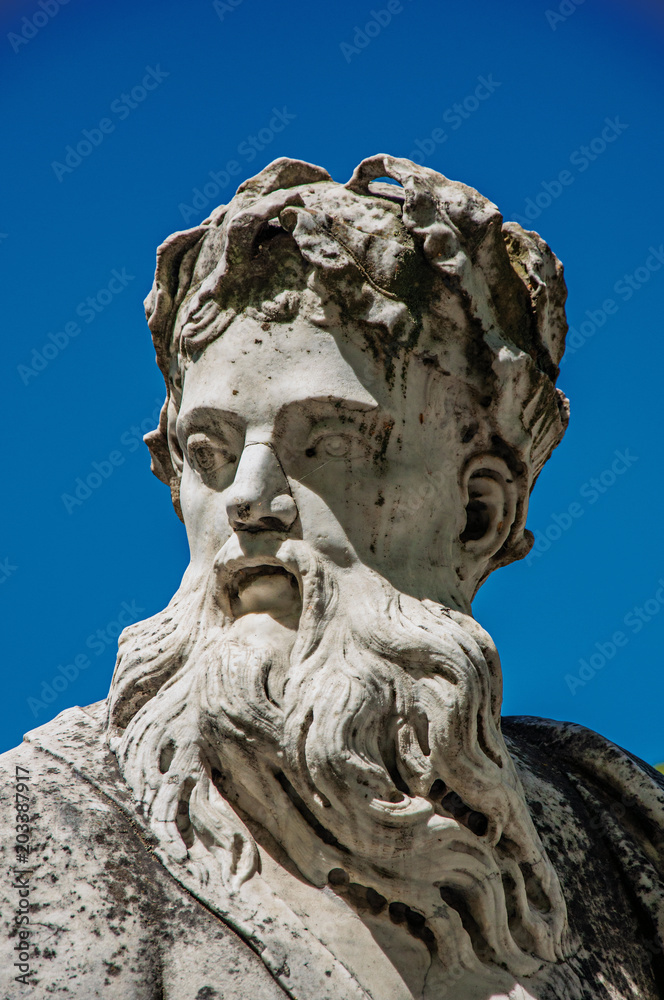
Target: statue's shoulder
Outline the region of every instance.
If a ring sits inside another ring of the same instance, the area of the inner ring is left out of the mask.
[[[583,831],[586,838],[594,845],[600,841],[625,863],[629,854],[640,853],[660,878],[664,880],[664,776],[644,761],[597,733],[577,724],[532,717],[507,717],[502,720],[503,734],[520,773],[536,825],[545,828],[563,824]]]
[[[664,947],[664,776],[651,766],[599,734],[576,724],[531,717],[509,717],[502,719],[503,732],[523,784],[534,823],[559,876],[567,902],[570,925],[579,939],[589,941],[599,928],[617,955],[628,941],[632,953],[637,947],[649,954],[656,965],[661,964]]]
[[[259,958],[245,942],[181,886],[159,862],[104,736],[105,702],[85,708],[68,709],[51,722],[27,734],[22,744],[0,757],[0,794],[5,799],[0,814],[0,867],[12,875],[0,885],[0,995],[39,1000],[50,990],[73,997],[106,997],[110,1000],[157,1000],[164,997],[216,996],[220,981],[227,1000],[276,1000],[284,994]],[[24,956],[21,967],[13,967],[17,957]]]
[[[21,776],[24,782],[29,782],[34,801],[40,800],[41,815],[56,812],[61,803],[81,798],[103,797],[109,792],[114,800],[118,796],[122,804],[129,801],[129,792],[120,774],[116,759],[111,752],[105,737],[106,700],[83,708],[77,707],[69,708],[47,723],[27,733],[21,744],[0,756],[3,795],[14,795],[13,787]]]
[[[40,788],[50,788],[47,809],[63,796],[71,795],[74,787],[85,780],[83,775],[77,773],[76,763],[86,761],[85,770],[94,769],[100,765],[99,756],[105,752],[102,718],[106,702],[100,702],[85,709],[77,708],[68,709],[44,725],[29,732],[25,735],[22,743],[0,755],[0,796],[14,798],[16,783],[29,784],[31,797],[35,800]],[[66,780],[52,780],[57,776],[62,777],[63,771],[67,772]]]
[[[60,753],[68,757],[67,746],[85,744],[88,750],[96,751],[103,741],[106,706],[107,702],[104,700],[82,708],[77,706],[65,710],[45,724],[26,733],[21,743],[0,755],[0,773],[5,775],[13,772],[16,766],[21,766],[28,762],[39,769],[43,766],[52,748],[60,747]]]
[[[615,816],[632,809],[651,821],[664,833],[664,775],[644,761],[597,733],[578,724],[528,716],[514,716],[502,718],[502,731],[518,764],[552,782],[571,782],[578,788],[601,798],[605,803],[614,805],[612,811]]]
[[[5,865],[27,867],[47,884],[48,872],[53,875],[53,886],[62,890],[71,889],[82,875],[89,876],[115,857],[121,844],[128,850],[137,850],[136,836],[121,807],[129,800],[129,793],[104,737],[104,702],[86,708],[70,708],[45,725],[26,734],[21,744],[0,756],[0,855]]]

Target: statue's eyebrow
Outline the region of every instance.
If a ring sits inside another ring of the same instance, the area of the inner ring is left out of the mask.
[[[313,411],[318,416],[331,416],[343,412],[362,414],[371,413],[380,409],[380,405],[376,401],[370,402],[363,400],[359,400],[327,395],[328,396],[308,397],[290,401],[282,406],[279,412],[279,417],[285,416],[290,412],[297,409]]]
[[[243,432],[242,422],[238,417],[237,413],[209,406],[198,406],[179,414],[177,421],[177,434],[179,438],[185,438],[197,430],[212,431],[224,436],[230,430],[240,434]]]

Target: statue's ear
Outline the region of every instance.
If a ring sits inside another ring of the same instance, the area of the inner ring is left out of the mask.
[[[178,517],[183,521],[183,517],[179,497],[179,487],[183,466],[183,459],[181,450],[175,434],[175,426],[177,418],[177,410],[172,399],[169,394],[160,413],[159,427],[145,434],[143,439],[150,451],[152,460],[151,467],[152,471],[159,479],[170,487],[172,501]]]
[[[466,523],[460,535],[461,544],[467,554],[479,559],[489,559],[502,548],[509,535],[516,516],[518,495],[514,478],[506,462],[498,456],[486,454],[474,456],[467,464],[463,472],[462,487],[466,513]]]

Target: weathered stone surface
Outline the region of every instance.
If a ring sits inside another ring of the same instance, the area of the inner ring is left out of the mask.
[[[570,921],[570,958],[564,963],[545,965],[539,975],[520,978],[521,994],[511,978],[495,970],[495,985],[478,984],[459,966],[443,971],[407,920],[397,924],[364,901],[348,906],[349,894],[336,886],[314,891],[317,899],[300,899],[304,885],[272,842],[260,847],[264,872],[290,907],[286,928],[273,918],[280,903],[266,891],[260,908],[252,912],[229,896],[228,888],[215,879],[204,888],[186,861],[178,864],[161,851],[130,795],[104,739],[104,703],[86,710],[72,709],[27,737],[27,743],[3,757],[3,845],[13,840],[9,790],[16,762],[29,770],[36,794],[34,874],[31,878],[36,953],[31,962],[35,987],[7,986],[3,997],[115,997],[131,1000],[169,996],[186,998],[359,997],[462,996],[565,997],[657,996],[661,975],[661,904],[652,835],[662,794],[650,769],[586,729],[534,719],[506,719],[503,726],[539,833],[561,881]],[[2,969],[10,969],[16,936],[12,921],[17,899],[5,883],[3,899]],[[356,989],[325,944],[359,960],[355,973],[366,989]],[[396,963],[386,938],[386,929],[405,931]]]
[[[530,491],[568,422],[567,400],[555,386],[566,331],[562,267],[540,237],[508,222],[478,192],[404,160],[381,155],[363,162],[345,187],[311,164],[280,159],[241,186],[234,199],[193,230],[173,235],[160,249],[154,288],[145,305],[168,395],[158,429],[147,436],[155,473],[167,483],[190,540],[191,564],[165,612],[124,630],[108,702],[65,712],[4,758],[10,795],[16,763],[29,770],[34,791],[30,984],[6,980],[6,997],[253,998],[428,1000],[656,998],[664,988],[664,783],[656,771],[582,727],[531,719],[500,719],[501,669],[495,646],[470,613],[472,599],[488,573],[527,553],[533,540],[525,525]],[[3,903],[7,955],[17,934],[13,887]],[[6,864],[13,864],[14,817],[7,806]]]

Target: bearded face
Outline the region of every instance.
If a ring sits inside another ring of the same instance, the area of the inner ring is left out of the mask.
[[[524,974],[560,957],[565,914],[558,883],[533,827],[518,779],[500,732],[501,677],[498,657],[490,639],[469,616],[469,601],[488,561],[508,536],[517,505],[512,473],[503,458],[473,449],[455,431],[463,399],[414,359],[391,388],[354,350],[352,337],[338,337],[302,318],[286,323],[259,322],[246,315],[238,319],[188,368],[176,423],[169,427],[172,454],[181,467],[180,499],[192,557],[180,590],[164,613],[125,631],[111,693],[110,734],[123,771],[161,843],[174,855],[219,865],[233,889],[257,875],[256,838],[264,829],[314,886],[363,886],[384,914],[416,913],[423,940],[443,954],[453,939],[459,953]]]

